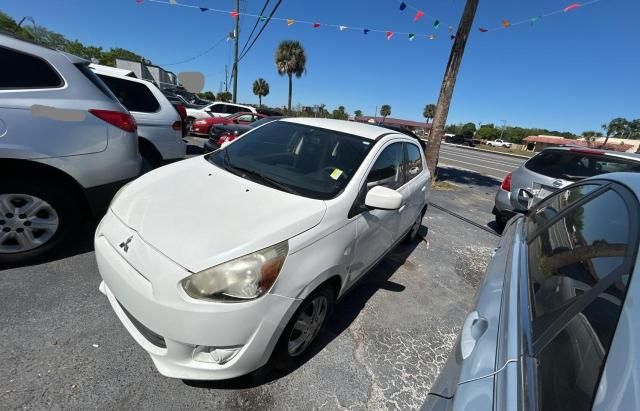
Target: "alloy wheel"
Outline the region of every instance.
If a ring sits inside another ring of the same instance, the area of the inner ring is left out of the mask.
[[[54,236],[60,224],[57,212],[49,203],[35,196],[24,194],[0,194],[0,253],[17,253],[32,250],[44,244]]]
[[[313,341],[321,328],[328,311],[328,301],[326,296],[318,295],[312,300],[307,305],[299,314],[290,333],[288,341],[288,352],[293,358],[303,353],[306,349]]]

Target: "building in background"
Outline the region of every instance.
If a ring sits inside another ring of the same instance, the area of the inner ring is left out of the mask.
[[[395,118],[389,117],[385,117],[362,116],[360,117],[352,117],[353,121],[359,122],[374,123],[383,123],[394,126],[406,128],[413,132],[419,136],[423,136],[427,135],[431,127],[430,123]]]
[[[582,147],[597,148],[623,152],[637,152],[640,141],[617,139],[610,138],[607,143],[606,147],[604,147],[604,138],[599,138],[594,141],[588,141],[584,139],[569,139],[557,136],[538,135],[536,136],[529,136],[524,138],[523,150],[538,152],[548,147],[561,146],[575,146]]]

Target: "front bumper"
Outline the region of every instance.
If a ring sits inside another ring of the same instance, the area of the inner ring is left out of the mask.
[[[182,290],[178,281],[191,274],[147,244],[133,231],[124,226],[110,210],[98,228],[95,239],[95,252],[99,270],[103,280],[100,289],[107,296],[114,311],[127,330],[136,341],[151,357],[160,374],[173,378],[211,380],[232,378],[252,372],[266,363],[281,333],[294,311],[300,305],[300,300],[269,294],[255,300],[239,303],[215,303],[191,299]],[[205,362],[193,359],[203,348],[238,349],[237,354],[226,363]],[[123,243],[130,238],[127,253],[117,244],[121,239]]]

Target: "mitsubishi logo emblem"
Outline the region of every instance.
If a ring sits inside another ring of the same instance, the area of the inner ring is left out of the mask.
[[[126,239],[127,240],[119,244],[119,247],[123,249],[124,252],[127,253],[129,248],[129,244],[131,241],[133,237],[134,236],[130,236],[130,237]]]

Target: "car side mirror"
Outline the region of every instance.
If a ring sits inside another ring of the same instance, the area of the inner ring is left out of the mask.
[[[391,210],[395,210],[401,207],[403,200],[403,196],[396,191],[386,187],[380,186],[375,186],[368,191],[365,200],[365,206],[374,209]]]

